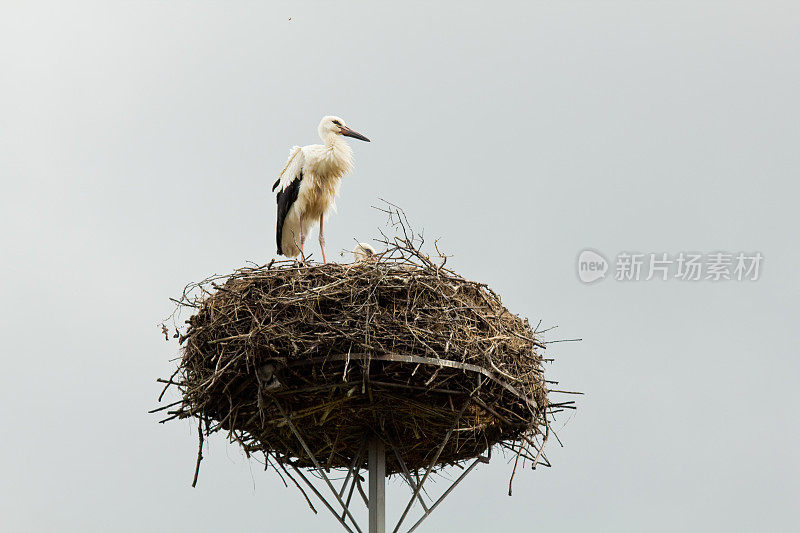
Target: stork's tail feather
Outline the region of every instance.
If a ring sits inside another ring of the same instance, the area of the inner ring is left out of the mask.
[[[273,193],[278,186],[280,182],[280,178],[278,178],[275,182],[272,187],[272,188]]]

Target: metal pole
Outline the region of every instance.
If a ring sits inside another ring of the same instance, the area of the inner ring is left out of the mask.
[[[369,443],[368,448],[368,472],[369,482],[368,489],[369,493],[368,497],[369,507],[369,533],[385,533],[385,482],[386,474],[385,445],[379,438],[372,438]]]

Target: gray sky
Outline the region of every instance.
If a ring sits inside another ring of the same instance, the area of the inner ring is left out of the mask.
[[[344,181],[338,212],[325,226],[330,251],[373,237],[383,219],[369,207],[381,196],[397,203],[453,256],[449,264],[466,276],[488,282],[513,312],[559,327],[550,338],[583,337],[583,342],[552,345],[549,376],[586,393],[575,416],[560,422],[563,447],[549,447],[553,468],[517,474],[514,497],[505,496],[510,467],[500,460],[479,468],[432,516],[423,531],[500,531],[793,531],[800,480],[797,382],[800,376],[796,231],[800,132],[800,10],[794,2],[395,3],[159,2],[5,2],[0,3],[0,202],[2,370],[0,374],[0,521],[8,531],[216,531],[222,530],[337,531],[331,517],[309,513],[301,497],[220,438],[211,440],[197,490],[190,488],[196,441],[188,422],[162,426],[148,413],[160,389],[153,379],[169,375],[176,345],[165,343],[156,327],[185,283],[256,261],[266,262],[274,255],[274,199],[269,189],[291,145],[315,143],[319,117],[336,113],[374,142],[353,144],[357,169]],[[759,251],[766,257],[757,282],[604,281],[584,286],[575,275],[575,257],[586,246],[612,257],[620,252]]]

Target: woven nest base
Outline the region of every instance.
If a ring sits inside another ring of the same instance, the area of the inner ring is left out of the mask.
[[[496,294],[484,284],[468,280],[423,256],[408,239],[396,239],[377,260],[354,264],[301,265],[290,260],[242,270],[189,286],[178,306],[193,313],[180,337],[182,355],[176,373],[165,383],[178,386],[180,397],[166,419],[196,418],[204,436],[223,430],[249,454],[262,453],[267,460],[299,467],[350,468],[368,438],[377,436],[388,444],[387,473],[436,468],[474,458],[498,444],[535,462],[542,453],[532,444],[549,433],[548,415],[563,404],[550,403],[539,350],[544,347],[526,321],[507,311]]]

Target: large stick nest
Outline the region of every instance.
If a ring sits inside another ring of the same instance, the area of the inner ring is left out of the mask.
[[[389,209],[403,234],[381,240],[386,249],[376,260],[347,265],[274,262],[265,266],[240,269],[228,276],[219,276],[188,286],[178,306],[193,313],[180,335],[182,354],[175,374],[165,383],[177,385],[182,398],[172,406],[168,419],[195,417],[205,435],[223,430],[249,454],[258,453],[282,466],[335,468],[350,467],[368,437],[378,436],[388,443],[387,474],[454,464],[480,455],[497,443],[536,464],[546,464],[540,449],[549,432],[548,415],[572,402],[550,403],[539,350],[545,347],[527,321],[509,312],[488,285],[466,279],[444,267],[445,257],[435,261],[420,251],[419,235],[410,234],[401,212]]]

